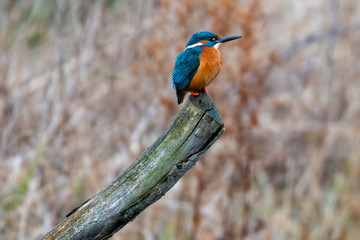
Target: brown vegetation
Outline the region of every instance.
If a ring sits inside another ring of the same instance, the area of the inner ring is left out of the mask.
[[[226,129],[225,133],[199,162],[170,192],[112,238],[114,239],[356,239],[360,234],[360,194],[358,190],[360,171],[360,64],[360,3],[349,0],[283,2],[279,1],[192,0],[178,1],[163,0],[85,1],[8,0],[0,2],[0,182],[0,239],[37,239],[64,218],[67,213],[90,197],[124,170],[148,146],[156,139],[179,111],[170,78],[176,55],[182,50],[192,33],[202,30],[210,30],[222,36],[242,34],[245,38],[221,46],[223,68],[217,79],[207,90],[222,116]]]

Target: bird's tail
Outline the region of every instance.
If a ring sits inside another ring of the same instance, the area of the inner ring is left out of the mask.
[[[177,96],[178,104],[181,104],[183,101],[186,94],[186,92],[184,91],[180,91],[178,92],[179,91],[176,92]]]

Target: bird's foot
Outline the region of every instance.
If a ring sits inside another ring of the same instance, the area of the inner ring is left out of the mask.
[[[204,91],[206,94],[207,92],[205,88],[203,88],[198,90],[193,90],[191,91],[191,95],[196,96],[198,96],[200,91]]]
[[[194,91],[191,91],[191,95],[196,96],[200,95],[199,94],[199,91],[198,93],[195,89]]]

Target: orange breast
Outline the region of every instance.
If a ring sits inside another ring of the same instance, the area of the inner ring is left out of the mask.
[[[187,91],[197,90],[201,89],[209,85],[216,77],[220,71],[222,65],[222,61],[220,52],[216,49],[212,47],[207,46],[203,46],[205,47],[202,47],[202,53],[200,56],[200,64],[198,69],[196,73],[190,83],[186,89]]]

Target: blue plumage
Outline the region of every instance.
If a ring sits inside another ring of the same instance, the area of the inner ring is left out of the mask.
[[[178,103],[181,103],[183,98],[185,94],[184,91],[186,87],[190,84],[190,82],[196,73],[200,64],[199,56],[202,54],[202,50],[201,46],[197,46],[193,47],[185,48],[185,50],[177,56],[174,69],[172,74],[173,86],[176,91],[177,96],[178,100]],[[202,46],[209,46],[213,47],[216,43],[211,41],[220,38],[214,33],[206,31],[201,31],[203,32],[194,33],[188,42],[186,46],[187,47],[197,43],[202,40],[207,40],[210,41]]]
[[[191,80],[195,74],[200,64],[199,55],[200,55],[202,51],[201,47],[195,47],[193,48],[185,49],[182,53],[177,56],[175,64],[175,67],[172,74],[173,86],[175,90],[176,88],[177,93],[183,91],[189,84]]]
[[[186,92],[190,91],[192,92],[203,88],[214,79],[221,68],[221,56],[217,49],[219,44],[236,39],[242,36],[219,37],[214,33],[206,31],[201,31],[203,32],[194,33],[188,42],[184,51],[177,56],[174,69],[172,75],[173,86],[176,91],[176,93],[179,105],[183,100]],[[203,51],[202,47],[214,47],[215,53],[208,50],[204,50],[207,54],[206,58],[202,57]],[[202,72],[196,75],[200,65],[200,56],[202,60],[201,61],[205,61],[206,63],[201,62],[202,66],[206,66],[204,71],[204,67],[200,67]],[[195,75],[195,81],[190,84],[194,77]],[[205,69],[210,67],[212,70]],[[209,59],[209,55],[211,60],[203,60]],[[208,63],[212,60],[211,64]]]
[[[188,42],[186,46],[187,47],[197,43],[201,40],[206,40],[211,41],[211,40],[219,38],[216,34],[211,32],[206,31],[202,31],[200,32],[194,33]]]

